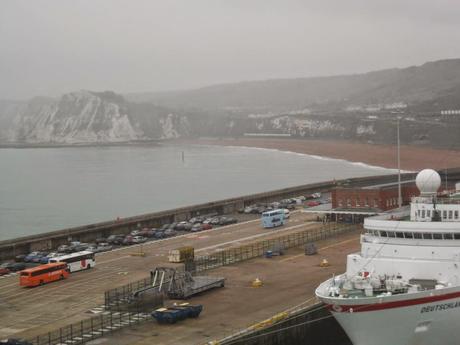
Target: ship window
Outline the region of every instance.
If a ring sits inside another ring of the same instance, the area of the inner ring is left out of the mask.
[[[421,217],[424,218],[425,218],[425,210],[422,210],[422,214]]]
[[[404,236],[402,232],[396,232],[396,237],[399,238],[404,238]]]
[[[444,209],[442,218],[447,219],[447,211],[445,210]]]
[[[426,213],[427,217],[430,218],[431,216],[431,210],[427,210]]]
[[[404,234],[405,238],[409,238],[412,239],[413,237],[413,233],[409,232],[405,232]]]
[[[451,233],[446,233],[444,234],[443,235],[444,239],[447,240],[452,240],[453,237]]]
[[[415,239],[421,239],[422,238],[422,234],[417,232],[414,232],[413,235]]]
[[[437,239],[442,239],[442,234],[440,233],[434,233],[433,235],[433,239],[439,240]]]
[[[386,231],[380,231],[380,236],[383,237],[387,237],[388,236]]]
[[[454,233],[454,239],[460,239],[460,233]]]
[[[388,233],[388,237],[390,237],[394,238],[395,237],[395,233],[390,231]]]
[[[459,215],[459,211],[457,210],[455,210],[454,213],[454,218],[457,219],[458,219]]]
[[[449,213],[449,219],[452,219],[453,217],[453,211],[451,210],[450,209],[448,215]]]
[[[432,239],[432,234],[430,233],[423,233],[423,239]]]
[[[421,215],[421,210],[417,210],[418,216],[419,218]]]

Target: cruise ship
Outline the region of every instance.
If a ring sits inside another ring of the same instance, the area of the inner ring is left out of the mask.
[[[347,334],[354,345],[460,345],[460,184],[456,183],[456,192],[439,198],[438,191],[442,181],[439,174],[429,168],[417,173],[416,183],[421,195],[412,198],[410,207],[400,208],[394,212],[367,218],[364,223],[364,232],[361,236],[361,252],[348,255],[346,272],[322,283],[316,290],[317,297],[327,305],[333,315]]]

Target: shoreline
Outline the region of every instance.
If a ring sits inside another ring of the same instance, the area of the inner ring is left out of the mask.
[[[339,159],[355,163],[360,163],[372,166],[393,169],[397,169],[397,148],[393,145],[379,145],[337,140],[296,139],[252,138],[230,139],[199,138],[201,139],[177,139],[170,142],[180,144],[189,144],[223,146],[251,147],[256,148],[273,149],[285,152],[290,152],[304,154],[326,158]],[[429,148],[404,145],[401,148],[401,170],[412,171],[417,171],[425,168],[442,169],[460,167],[460,151]]]

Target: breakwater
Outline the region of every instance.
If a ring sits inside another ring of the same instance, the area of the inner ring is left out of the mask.
[[[397,180],[397,175],[383,175],[377,176],[365,177],[309,184],[275,190],[267,192],[216,201],[147,214],[86,225],[7,240],[0,241],[0,260],[10,259],[16,255],[23,254],[36,250],[49,250],[57,247],[62,244],[66,244],[70,240],[76,240],[84,242],[93,242],[96,238],[107,237],[113,234],[125,234],[140,227],[158,227],[163,224],[182,221],[198,215],[215,214],[230,214],[245,206],[260,202],[270,202],[286,198],[310,194],[314,192],[321,192],[330,191],[338,185],[359,186],[393,182]],[[460,180],[460,169],[450,169],[447,173],[448,178],[451,182]],[[415,174],[404,174],[405,179],[413,179]],[[442,177],[444,172],[440,172]]]

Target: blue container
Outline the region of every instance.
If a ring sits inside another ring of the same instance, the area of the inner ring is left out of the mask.
[[[170,309],[182,310],[186,313],[187,317],[193,318],[197,318],[200,314],[203,308],[203,306],[201,305],[190,305],[186,304],[188,305],[182,305],[174,306]]]
[[[265,257],[268,258],[272,258],[273,254],[274,253],[270,250],[267,250],[265,254]]]
[[[184,319],[187,317],[185,312],[184,311],[171,309],[164,308],[160,308],[151,313],[152,317],[156,319],[158,323],[163,323],[161,324],[167,323],[172,324],[176,323],[176,322]]]

